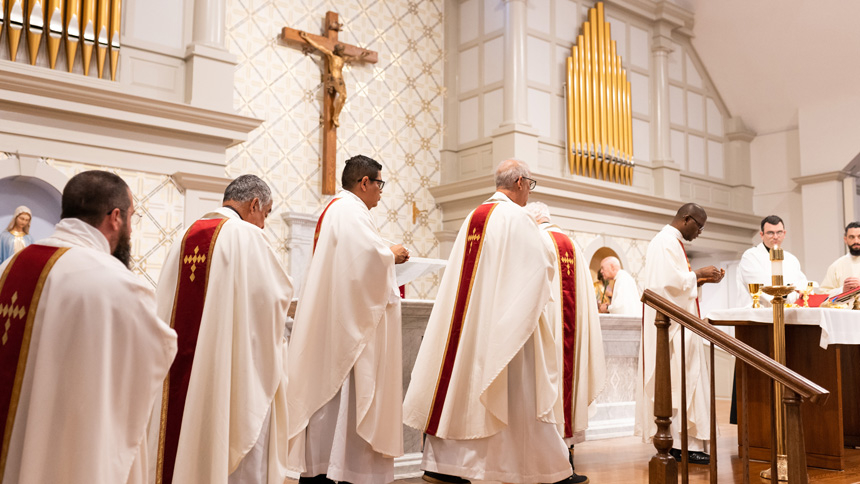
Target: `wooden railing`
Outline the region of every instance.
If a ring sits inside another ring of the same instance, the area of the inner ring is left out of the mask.
[[[711,448],[710,471],[710,483],[717,484],[717,457],[714,369],[714,344],[739,359],[742,383],[738,399],[744,422],[749,422],[746,401],[746,373],[749,367],[761,372],[770,379],[783,385],[782,401],[785,406],[786,434],[789,484],[806,484],[808,480],[806,472],[806,459],[799,403],[804,399],[820,405],[826,401],[829,395],[828,391],[755,349],[718,329],[650,290],[646,289],[641,300],[657,311],[655,325],[657,329],[656,350],[654,412],[657,429],[653,439],[657,454],[649,461],[649,482],[653,484],[676,484],[678,480],[678,465],[669,453],[673,439],[670,431],[672,412],[671,377],[669,350],[669,333],[670,319],[680,324],[681,338],[685,338],[685,330],[689,330],[712,343],[710,350],[710,444]],[[680,434],[682,449],[681,475],[683,484],[688,483],[687,432],[686,404],[682,404],[680,418],[682,425]],[[743,483],[749,484],[749,440],[747,427],[743,425],[742,434]],[[685,365],[681,363],[681,402],[686,402],[686,378]],[[776,445],[772,445],[773,451],[771,466],[772,477],[778,475],[777,466]],[[685,345],[682,345],[681,360],[685,359]]]

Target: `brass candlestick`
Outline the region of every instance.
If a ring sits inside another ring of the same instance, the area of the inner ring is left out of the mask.
[[[808,300],[809,302],[809,296],[812,292],[814,283],[813,282],[809,282],[807,283],[807,287],[803,292],[802,290],[803,298],[803,307],[809,307]]]
[[[756,309],[761,308],[760,302],[760,298],[762,290],[763,284],[759,283],[748,283],[748,289],[752,297],[753,301],[752,308]]]

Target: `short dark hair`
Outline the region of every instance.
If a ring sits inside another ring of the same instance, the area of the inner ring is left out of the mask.
[[[860,222],[855,221],[850,223],[845,227],[845,234],[847,237],[847,233],[849,229],[856,228],[860,228]]]
[[[233,201],[241,203],[248,202],[257,197],[260,201],[261,206],[267,206],[272,200],[271,189],[262,179],[255,175],[250,174],[246,174],[238,177],[231,182],[225,190],[224,194],[223,201]]]
[[[784,222],[779,216],[775,215],[770,215],[762,219],[760,226],[763,233],[764,229],[764,225],[766,224],[775,225],[783,224],[783,228],[785,226]]]
[[[79,173],[70,179],[63,190],[61,206],[61,218],[77,218],[95,227],[99,226],[107,215],[113,210],[117,208],[124,213],[130,208],[129,189],[125,181],[117,175],[108,171],[93,170]]]
[[[356,155],[347,160],[344,168],[342,174],[341,184],[344,189],[348,190],[352,188],[366,176],[371,179],[375,179],[378,174],[382,169],[382,165],[371,158],[364,155]]]

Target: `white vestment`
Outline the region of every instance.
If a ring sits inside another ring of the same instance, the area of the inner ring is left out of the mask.
[[[210,484],[257,483],[282,484],[286,476],[287,428],[286,384],[287,344],[284,336],[287,313],[292,295],[292,283],[263,230],[243,220],[230,208],[222,207],[206,215],[202,219],[227,219],[219,232],[211,256],[206,293],[179,437],[173,483],[205,482]],[[181,240],[174,243],[165,261],[157,289],[158,314],[169,321],[174,307],[181,256]],[[162,401],[155,406],[150,431],[151,452],[157,455]]]
[[[763,243],[759,244],[745,251],[737,268],[736,285],[738,286],[735,307],[752,307],[752,297],[749,292],[748,283],[760,283],[766,286],[772,285],[772,264],[768,250]],[[783,273],[785,285],[792,285],[799,290],[806,290],[807,276],[802,272],[800,264],[797,258],[789,252],[784,250]],[[769,307],[772,296],[762,293],[760,300],[762,307]],[[787,296],[788,302],[794,302],[798,294],[794,292]]]
[[[394,254],[379,234],[369,209],[361,199],[349,191],[341,191],[326,208],[320,224],[317,241],[296,311],[290,343],[290,425],[289,460],[292,467],[307,476],[325,474],[331,479],[359,484],[383,484],[393,480],[393,458],[403,454],[401,414],[402,410],[402,348],[400,298],[396,282]]]
[[[708,369],[702,338],[691,331],[685,331],[685,339],[681,338],[681,325],[671,320],[669,331],[670,366],[672,387],[672,431],[674,438],[674,447],[680,448],[679,438],[680,428],[681,366],[686,367],[687,414],[690,451],[703,451],[703,442],[710,438],[708,395],[709,389]],[[698,291],[696,274],[690,270],[683,246],[681,233],[671,225],[667,225],[649,242],[643,274],[644,289],[649,289],[662,296],[694,315],[698,316]],[[636,434],[642,436],[645,443],[650,441],[657,429],[654,420],[654,395],[656,348],[655,310],[646,304],[643,316],[643,328],[640,357],[637,374],[636,403]],[[686,361],[681,361],[681,345],[685,345]]]
[[[642,315],[642,306],[641,297],[636,282],[628,272],[622,269],[619,269],[614,279],[614,286],[611,299],[611,304],[607,307],[610,314]]]
[[[589,408],[605,386],[606,368],[603,342],[597,303],[593,295],[593,284],[588,264],[581,249],[571,240],[575,251],[573,273],[575,277],[575,330],[574,357],[572,362],[564,362],[563,303],[561,278],[563,274],[558,268],[551,283],[552,299],[546,307],[546,316],[553,331],[557,349],[559,374],[559,397],[556,407],[556,416],[561,434],[565,437],[565,442],[571,445],[585,440],[585,431],[588,426]],[[567,237],[558,226],[548,223],[540,224],[544,241],[550,251],[556,251],[554,242],[549,232],[555,232]],[[570,401],[570,415],[566,415],[564,407],[565,393],[565,363],[572,364],[571,378],[567,383],[571,390]],[[572,435],[568,437],[565,433],[565,416],[572,424]],[[561,260],[564,269],[565,260]]]
[[[841,293],[845,279],[849,277],[860,277],[860,256],[853,256],[849,253],[842,256],[832,263],[828,268],[825,276],[820,285],[821,289],[826,290],[831,295],[836,295]]]
[[[146,430],[152,406],[162,391],[162,383],[176,352],[176,333],[156,315],[154,292],[110,253],[109,243],[101,232],[81,220],[68,218],[60,221],[51,237],[37,243],[42,245],[72,248],[59,258],[45,281],[33,324],[28,356],[2,482],[6,484],[44,483],[87,484],[145,483],[153,477],[147,474],[152,454],[147,454]],[[8,261],[0,267],[0,273],[6,269]]]
[[[455,241],[414,367],[404,404],[404,423],[417,429],[426,429],[431,418],[433,422],[426,438],[423,469],[475,479],[511,482],[555,482],[571,475],[567,449],[556,427],[555,406],[558,399],[559,372],[553,330],[543,312],[551,296],[550,282],[555,272],[555,254],[546,245],[534,220],[524,208],[498,192],[486,202],[495,204],[486,223],[483,234],[469,232],[470,221],[481,207],[467,217]],[[456,349],[448,343],[458,293],[467,299]],[[478,260],[469,288],[459,288],[464,260]],[[442,372],[449,383],[444,398],[438,395],[437,390]]]

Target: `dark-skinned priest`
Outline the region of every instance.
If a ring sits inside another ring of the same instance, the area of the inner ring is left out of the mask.
[[[256,175],[241,175],[231,182],[224,191],[223,206],[195,221],[172,247],[166,259],[157,290],[159,315],[171,322],[179,337],[178,355],[164,384],[164,396],[154,410],[150,432],[158,447],[152,450],[158,457],[157,478],[159,483],[260,484],[282,484],[286,476],[287,425],[286,388],[287,343],[285,337],[285,327],[293,286],[264,230],[266,219],[273,207],[270,188]]]
[[[413,370],[404,405],[404,423],[426,433],[422,465],[425,481],[461,483],[468,479],[521,483],[575,482],[568,459],[569,452],[558,429],[555,408],[559,393],[559,371],[553,331],[543,313],[550,297],[556,257],[544,242],[536,222],[524,207],[535,184],[525,163],[518,160],[504,160],[495,171],[496,192],[467,216],[456,238]]]
[[[155,313],[155,294],[146,282],[129,270],[132,224],[135,212],[131,191],[121,177],[105,171],[83,171],[70,179],[63,190],[61,219],[50,237],[27,247],[0,266],[0,340],[0,413],[2,420],[0,434],[5,435],[0,462],[0,483],[118,484],[123,483],[148,484],[153,478],[149,470],[155,459],[147,451],[147,429],[153,404],[161,396],[163,380],[176,353],[176,333]]]
[[[371,211],[380,201],[384,184],[381,164],[365,155],[356,155],[346,161],[342,174],[342,189],[323,209],[316,227],[312,257],[297,308],[290,343],[289,377],[290,383],[290,425],[289,460],[292,467],[301,472],[300,483],[342,481],[354,484],[386,484],[394,480],[394,457],[403,454],[401,414],[402,408],[402,349],[400,299],[394,266],[409,259],[408,251],[400,245],[390,245],[380,236]]]
[[[707,219],[706,211],[697,204],[689,203],[679,208],[670,224],[664,226],[650,242],[647,249],[645,266],[642,273],[643,286],[666,298],[699,318],[699,287],[706,283],[719,283],[726,272],[711,265],[693,271],[687,257],[684,242],[696,239],[704,229]],[[689,463],[706,464],[710,462],[705,445],[710,437],[708,396],[709,380],[703,339],[691,331],[685,331],[685,338],[681,337],[680,325],[672,320],[669,330],[672,405],[673,411],[671,431],[676,448],[671,449],[672,456],[680,462],[680,407],[685,404],[687,411]],[[650,442],[656,430],[654,407],[656,344],[655,310],[646,304],[644,312],[641,350],[637,374],[636,403],[636,434],[642,436],[644,442]],[[687,402],[681,402],[681,365],[686,367]],[[686,361],[681,360],[682,345],[686,352]]]

